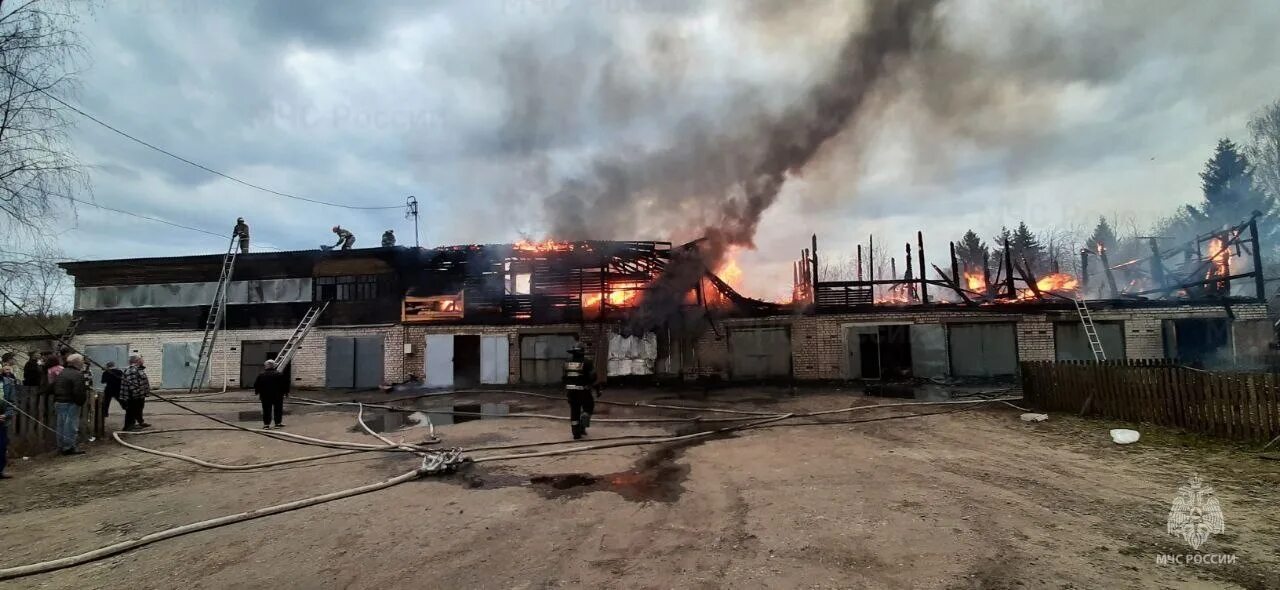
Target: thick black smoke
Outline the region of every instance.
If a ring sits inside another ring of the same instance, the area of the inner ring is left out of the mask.
[[[763,213],[774,203],[788,177],[799,174],[828,140],[857,124],[858,115],[877,86],[918,49],[933,42],[936,36],[935,11],[940,0],[886,0],[871,2],[865,25],[848,36],[829,71],[796,102],[776,114],[753,112],[743,121],[731,116],[716,122],[690,120],[669,146],[642,153],[617,153],[593,162],[589,174],[572,179],[544,202],[553,237],[564,238],[615,238],[622,229],[635,226],[633,216],[650,214],[671,218],[673,212],[683,212],[702,227],[671,228],[706,236],[701,249],[705,264],[715,266],[730,246],[751,246]]]

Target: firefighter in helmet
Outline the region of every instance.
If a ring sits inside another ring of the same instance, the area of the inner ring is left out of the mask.
[[[594,398],[593,393],[596,377],[592,361],[586,359],[585,352],[580,343],[575,343],[568,351],[570,357],[564,364],[563,379],[570,408],[571,427],[574,440],[580,439],[585,435],[590,422],[590,417],[594,409]]]

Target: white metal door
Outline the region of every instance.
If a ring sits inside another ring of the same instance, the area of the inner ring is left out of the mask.
[[[481,384],[508,384],[509,362],[508,337],[504,336],[483,336],[481,340]]]
[[[452,387],[454,383],[453,348],[453,334],[427,334],[425,342],[425,357],[424,364],[425,382],[428,387]]]

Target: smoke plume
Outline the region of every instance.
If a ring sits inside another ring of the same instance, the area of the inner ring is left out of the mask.
[[[636,154],[623,151],[592,162],[588,173],[568,180],[544,202],[553,237],[564,238],[615,238],[619,229],[631,226],[634,216],[655,215],[670,219],[673,212],[685,217],[686,226],[671,229],[707,237],[701,246],[703,261],[714,268],[729,246],[751,246],[763,213],[775,202],[787,178],[800,174],[828,140],[856,125],[869,96],[900,62],[909,60],[914,51],[933,42],[936,34],[935,13],[939,0],[891,0],[872,2],[864,25],[847,36],[830,69],[797,100],[777,113],[748,112],[745,120],[726,119],[730,124],[690,118],[670,144]]]

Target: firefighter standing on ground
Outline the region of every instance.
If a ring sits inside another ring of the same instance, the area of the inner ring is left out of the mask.
[[[239,247],[241,253],[248,253],[250,240],[249,229],[243,217],[239,217],[233,231],[233,236],[238,237],[239,239]]]
[[[569,349],[570,358],[564,364],[563,379],[570,408],[571,427],[574,440],[579,439],[586,435],[586,431],[590,424],[590,416],[594,409],[594,398],[593,393],[596,377],[592,361],[586,359],[584,350],[579,343]]]
[[[356,237],[350,232],[338,226],[334,226],[331,230],[339,237],[333,248],[341,247],[341,250],[348,250],[352,248]]]

